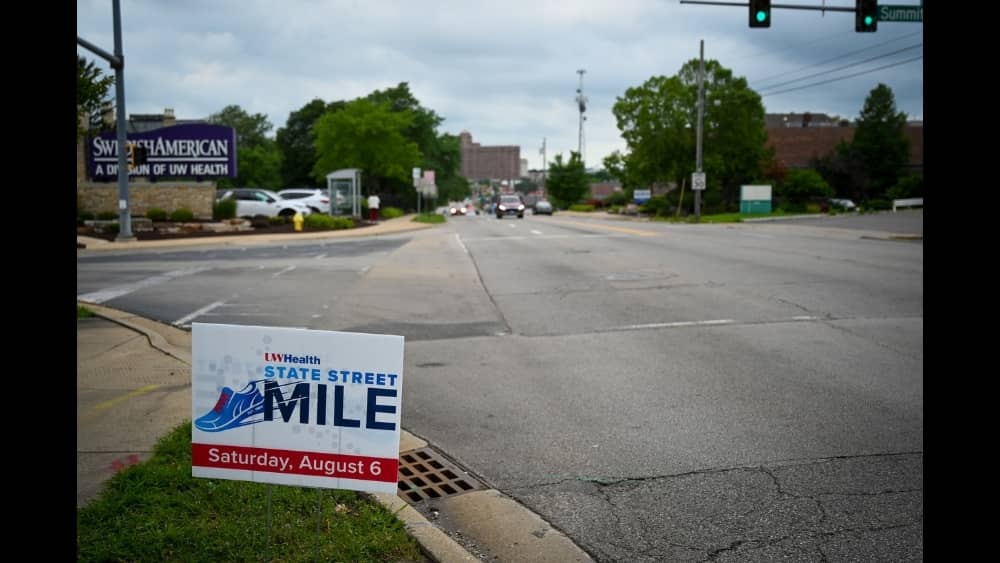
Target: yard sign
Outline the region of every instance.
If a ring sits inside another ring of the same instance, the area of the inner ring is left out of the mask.
[[[397,488],[404,340],[402,336],[323,331],[292,328],[193,323],[192,334],[192,476],[291,485],[395,493]]]

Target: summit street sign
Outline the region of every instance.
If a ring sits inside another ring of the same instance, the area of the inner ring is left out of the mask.
[[[878,5],[878,20],[881,22],[923,22],[923,7],[915,5]]]

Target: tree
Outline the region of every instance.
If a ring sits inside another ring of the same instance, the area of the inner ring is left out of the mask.
[[[102,103],[106,100],[108,91],[115,81],[114,76],[102,76],[100,69],[96,68],[93,61],[89,61],[78,55],[77,109],[77,137],[83,136],[89,131],[80,124],[80,118],[85,117],[89,125],[93,125],[95,121],[94,116],[99,117]]]
[[[283,185],[291,187],[324,187],[324,182],[317,182],[313,174],[313,168],[317,159],[314,143],[315,138],[313,130],[315,123],[324,113],[342,108],[347,103],[340,101],[327,104],[317,97],[298,110],[291,112],[285,126],[277,130],[276,141],[282,156],[281,175]]]
[[[315,142],[318,159],[313,168],[314,179],[321,182],[329,171],[344,168],[361,168],[368,180],[362,183],[368,187],[368,193],[377,193],[392,180],[405,184],[412,181],[411,170],[420,164],[422,157],[417,144],[407,139],[405,133],[412,124],[413,113],[393,111],[388,103],[376,103],[367,99],[361,98],[348,103],[340,111],[328,111],[314,124]]]
[[[250,115],[238,105],[229,105],[217,113],[210,115],[207,120],[209,123],[231,127],[235,130],[237,138],[237,148],[251,147],[263,144],[267,138],[267,134],[273,127],[264,114],[258,114]]]
[[[461,201],[471,195],[471,186],[468,180],[458,175],[454,175],[443,180],[437,180],[438,190],[438,199],[441,201]]]
[[[615,156],[608,166],[625,175],[623,182],[632,186],[685,181],[695,169],[698,80],[699,60],[693,59],[684,64],[677,75],[672,77],[654,76],[641,86],[627,89],[624,96],[617,98],[613,111],[629,150],[627,156]],[[703,169],[706,173],[710,191],[721,190],[720,199],[734,207],[741,183],[760,176],[762,160],[766,162],[764,109],[758,94],[750,89],[744,77],[736,77],[716,60],[705,61],[705,107],[703,119]]]
[[[589,188],[584,165],[578,152],[571,151],[569,161],[564,163],[561,153],[557,154],[554,161],[549,165],[546,187],[546,192],[551,200],[559,206],[564,207],[576,203],[587,193]]]
[[[909,158],[909,144],[904,131],[906,120],[906,113],[897,112],[893,93],[889,87],[880,83],[871,91],[866,99],[858,120],[855,133],[851,144],[863,163],[868,177],[859,190],[862,201],[872,198],[882,197],[888,189],[896,184]]]
[[[784,182],[778,184],[777,195],[783,203],[787,202],[795,206],[800,206],[807,203],[809,199],[817,197],[829,197],[833,195],[833,191],[819,173],[810,169],[795,169],[787,172]]]

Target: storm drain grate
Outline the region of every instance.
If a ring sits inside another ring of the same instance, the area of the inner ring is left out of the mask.
[[[398,496],[411,503],[451,496],[482,489],[482,485],[468,474],[441,457],[428,447],[404,452],[399,458],[398,479]]]

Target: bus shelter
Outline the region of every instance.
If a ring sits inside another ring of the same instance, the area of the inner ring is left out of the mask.
[[[339,169],[326,175],[331,215],[345,215],[349,214],[357,217],[361,217],[361,169]]]

